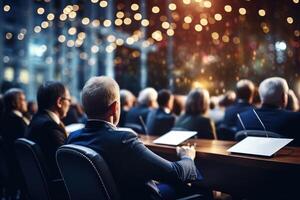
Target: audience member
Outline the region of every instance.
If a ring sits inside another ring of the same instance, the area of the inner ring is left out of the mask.
[[[120,91],[121,109],[120,121],[119,122],[118,126],[122,127],[125,126],[126,118],[128,112],[133,106],[135,102],[135,96],[128,90],[123,89],[121,90]]]
[[[259,87],[259,92],[260,98],[262,102],[262,107],[255,110],[258,115],[260,119],[256,116],[253,110],[246,111],[241,114],[241,118],[244,124],[246,129],[251,130],[265,130],[259,120],[261,120],[264,125],[266,130],[274,132],[280,134],[284,137],[290,138],[294,138],[293,145],[300,145],[300,126],[298,125],[300,121],[300,113],[291,112],[284,109],[287,105],[288,93],[288,85],[285,79],[277,77],[273,77],[264,80]],[[237,124],[238,130],[243,130],[243,129],[239,121]]]
[[[296,112],[299,111],[299,103],[298,99],[295,94],[293,90],[289,90],[288,95],[288,102],[286,108],[288,110]]]
[[[160,90],[158,94],[157,103],[158,101],[159,108],[153,110],[148,114],[147,123],[147,130],[149,134],[154,135],[161,135],[171,130],[174,125],[175,121],[175,115],[171,113],[173,107],[174,97],[170,91],[166,90]]]
[[[55,157],[56,151],[59,146],[63,145],[67,136],[66,131],[62,122],[61,123],[61,119],[65,117],[69,108],[71,101],[69,91],[64,85],[58,82],[48,81],[39,87],[37,94],[38,112],[33,118],[30,124],[28,132],[28,138],[33,141],[37,143],[40,147],[45,156],[45,161],[49,168],[50,172],[50,177],[54,179],[60,177],[58,169],[56,165]]]
[[[195,180],[197,176],[197,171],[193,161],[195,154],[195,149],[187,147],[179,149],[181,160],[176,162],[170,162],[158,156],[144,146],[135,133],[131,132],[118,130],[117,126],[120,114],[120,105],[119,86],[114,80],[108,77],[100,76],[102,77],[93,77],[88,80],[82,91],[82,100],[83,106],[87,114],[88,118],[85,128],[71,134],[68,139],[67,143],[80,145],[88,147],[99,153],[107,163],[111,171],[121,195],[122,199],[148,199],[149,197],[146,188],[146,184],[153,179],[170,183],[183,183],[190,180]]]
[[[231,105],[235,102],[236,98],[236,93],[233,91],[230,90],[226,92],[223,96],[219,102],[219,104],[220,106],[225,108]]]
[[[186,96],[180,95],[174,95],[174,103],[172,112],[177,116],[179,116],[183,113],[184,109],[185,99],[186,101]]]
[[[175,124],[175,128],[181,128],[192,131],[196,131],[198,132],[197,137],[199,138],[214,139],[218,138],[216,136],[215,126],[212,120],[211,119],[206,117],[207,112],[209,107],[209,94],[207,90],[203,89],[195,89],[190,92],[187,98],[185,108],[185,113],[181,116],[180,116]]]
[[[223,121],[224,117],[224,109],[219,106],[219,97],[215,96],[214,96],[210,98],[210,101],[208,114],[209,118],[211,118],[214,122],[217,125]]]
[[[31,120],[34,114],[36,114],[38,109],[37,104],[35,101],[29,101],[27,104],[27,112],[25,114],[27,118]]]
[[[151,110],[157,107],[157,101],[156,103],[157,97],[157,93],[155,89],[153,88],[146,88],[140,92],[137,101],[137,105],[128,111],[126,118],[126,123],[124,124],[134,124],[138,125],[142,127],[145,125],[141,123],[141,121],[140,116],[145,124],[146,123],[148,114]]]
[[[3,99],[4,101],[4,108],[5,108],[3,117],[1,125],[3,141],[4,149],[4,155],[5,155],[8,172],[8,190],[9,196],[14,196],[17,194],[17,190],[22,188],[22,178],[21,174],[16,157],[14,149],[14,143],[16,139],[24,137],[29,121],[24,115],[27,111],[27,104],[25,95],[22,89],[12,88],[5,92]]]
[[[66,115],[62,120],[65,126],[66,125],[75,124],[80,122],[80,119],[78,111],[78,105],[74,99],[75,98],[71,98],[71,104],[68,111]]]
[[[237,98],[235,103],[226,108],[223,123],[228,127],[233,127],[236,125],[237,115],[237,114],[245,111],[251,109],[253,109],[252,102],[254,94],[255,87],[251,80],[243,79],[239,81],[238,81],[236,85],[236,94]]]

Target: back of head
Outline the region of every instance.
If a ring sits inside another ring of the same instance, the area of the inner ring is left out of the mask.
[[[230,90],[226,92],[223,96],[219,102],[219,105],[225,107],[227,107],[231,105],[235,102],[236,98],[236,93],[233,91]]]
[[[139,94],[138,98],[137,100],[140,105],[146,105],[152,107],[150,106],[154,106],[151,104],[155,104],[158,95],[155,89],[150,87],[143,89]]]
[[[16,88],[12,88],[10,89],[4,93],[3,99],[4,107],[5,112],[9,112],[17,108],[17,104],[18,98],[19,95],[24,94],[23,90]]]
[[[131,107],[133,105],[135,98],[133,94],[128,90],[124,89],[123,89],[121,90],[120,91],[120,96],[121,106],[124,107],[122,106],[127,106]]]
[[[288,85],[285,79],[278,77],[270,77],[272,78],[268,78],[261,82],[261,83],[259,87],[259,93],[262,103],[263,104],[275,106],[284,108],[285,107],[287,102],[287,98],[288,90],[289,90]]]
[[[201,114],[205,114],[207,111],[209,107],[209,94],[207,90],[203,89],[193,89],[188,95],[186,102],[185,111],[186,109],[186,114],[196,115]]]
[[[39,111],[52,108],[52,107],[56,105],[57,100],[59,97],[63,97],[65,94],[66,90],[65,86],[61,83],[56,81],[47,81],[39,87],[37,94],[37,98],[38,108]]]
[[[241,79],[243,80],[238,81],[236,85],[236,94],[238,99],[240,99],[244,100],[248,102],[251,102],[253,98],[255,87],[252,81],[245,79]]]
[[[81,96],[82,104],[87,115],[89,119],[97,119],[102,116],[105,115],[108,110],[110,105],[114,102],[116,101],[120,101],[119,87],[116,81],[109,77],[103,76],[99,76],[97,77],[93,77],[88,80],[84,86],[82,90]]]
[[[157,99],[158,105],[161,107],[165,107],[167,106],[169,102],[172,97],[172,94],[169,90],[163,89],[159,91]]]

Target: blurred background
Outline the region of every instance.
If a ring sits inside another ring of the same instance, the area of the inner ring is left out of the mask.
[[[37,88],[44,80],[60,80],[69,87],[72,95],[78,98],[81,89],[85,81],[93,75],[107,75],[115,78],[122,88],[130,89],[135,95],[143,88],[150,86],[157,89],[168,88],[178,94],[186,94],[192,88],[201,86],[209,90],[212,95],[218,95],[234,88],[236,82],[243,78],[247,78],[257,83],[269,76],[280,76],[286,78],[290,86],[299,97],[300,79],[300,5],[299,0],[286,0],[282,1],[266,0],[262,1],[252,0],[85,0],[0,0],[0,79],[1,93],[11,86],[18,86],[25,90],[28,100],[35,99]]]

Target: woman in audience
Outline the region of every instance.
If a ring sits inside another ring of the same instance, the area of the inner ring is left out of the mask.
[[[217,139],[216,135],[215,126],[213,122],[210,118],[206,117],[207,112],[209,108],[209,94],[207,90],[203,89],[195,89],[190,92],[187,98],[185,106],[185,113],[181,116],[178,119],[175,125],[175,128],[180,128],[185,129],[191,131],[197,131],[197,137],[200,138],[213,139]]]

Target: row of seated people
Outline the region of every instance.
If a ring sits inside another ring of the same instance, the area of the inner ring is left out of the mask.
[[[4,95],[5,111],[1,121],[1,134],[3,138],[4,153],[8,166],[8,186],[10,190],[17,190],[24,187],[19,167],[14,149],[14,143],[17,138],[25,137],[34,142],[39,146],[44,156],[46,165],[49,169],[49,176],[53,179],[62,179],[55,160],[55,155],[58,148],[65,144],[75,144],[91,148],[102,156],[107,163],[123,199],[149,199],[149,194],[148,196],[145,182],[150,184],[166,199],[171,199],[190,192],[186,190],[179,194],[177,190],[172,189],[169,185],[180,185],[180,188],[185,188],[187,182],[193,182],[201,179],[201,176],[194,163],[195,153],[195,149],[189,147],[179,148],[178,152],[180,160],[173,162],[168,161],[155,154],[145,147],[134,132],[118,130],[116,126],[119,121],[120,111],[120,101],[119,86],[113,79],[106,77],[92,77],[85,85],[82,91],[82,103],[88,118],[84,129],[75,132],[68,136],[62,120],[66,115],[71,103],[71,99],[69,91],[64,85],[58,82],[49,81],[40,86],[37,93],[38,112],[34,115],[29,124],[22,114],[26,103],[24,91],[17,89],[12,89],[7,91]],[[154,180],[168,183],[168,185],[162,186],[151,181]],[[25,197],[26,191],[21,198]]]
[[[130,127],[141,133],[146,133],[150,135],[161,135],[171,130],[177,129],[181,130],[198,131],[197,138],[214,139],[225,139],[234,140],[235,133],[244,129],[253,130],[265,130],[277,133],[283,137],[294,138],[292,145],[300,146],[299,133],[300,128],[297,124],[300,120],[300,114],[297,110],[297,100],[295,95],[291,95],[294,103],[288,98],[289,94],[294,94],[289,91],[287,81],[278,77],[273,77],[265,80],[259,85],[258,92],[261,100],[261,104],[257,105],[252,104],[255,92],[255,86],[250,80],[241,80],[237,83],[236,90],[237,98],[232,104],[225,108],[223,120],[215,121],[216,112],[209,111],[209,104],[210,100],[208,91],[202,88],[198,88],[191,91],[186,98],[185,105],[185,112],[177,116],[172,112],[174,101],[174,97],[170,91],[166,90],[162,90],[157,93],[153,88],[147,88],[141,91],[138,97],[136,106],[132,107],[133,96],[129,91],[121,90],[121,101],[123,103],[120,126]],[[294,105],[296,111],[290,111],[285,108],[289,105]],[[241,121],[238,119],[237,114],[240,114]],[[155,108],[156,102],[158,103],[158,108]],[[241,126],[243,122],[245,127]]]
[[[24,116],[26,102],[24,91],[17,89],[12,89],[6,92],[4,96],[5,110],[1,124],[1,134],[3,138],[4,149],[9,165],[10,174],[14,177],[10,180],[19,180],[17,170],[17,165],[13,149],[13,144],[16,139],[24,136],[40,145],[43,152],[46,158],[47,164],[51,170],[51,177],[56,178],[60,177],[55,161],[55,153],[57,148],[68,142],[90,147],[103,155],[111,167],[114,175],[118,177],[121,186],[126,182],[122,172],[129,170],[128,174],[134,171],[128,169],[129,165],[124,164],[124,168],[119,171],[116,163],[126,163],[127,156],[118,156],[122,154],[115,149],[121,150],[132,151],[132,149],[122,149],[122,144],[128,145],[138,151],[144,151],[145,155],[149,153],[137,138],[136,135],[126,132],[120,135],[116,138],[111,135],[102,134],[103,140],[108,142],[107,144],[102,141],[95,132],[106,132],[103,130],[110,129],[115,130],[118,123],[118,116],[120,112],[118,85],[112,80],[105,77],[101,77],[92,79],[86,83],[87,91],[87,101],[84,97],[85,88],[83,88],[82,99],[84,108],[88,117],[85,129],[80,132],[72,134],[67,141],[67,134],[62,120],[66,115],[69,109],[71,103],[71,99],[68,89],[60,83],[56,82],[47,82],[40,86],[37,96],[38,106],[38,112],[33,117],[28,127],[28,121]],[[168,131],[174,126],[181,129],[198,131],[198,137],[216,139],[215,129],[212,120],[205,116],[209,106],[209,93],[204,89],[199,88],[191,91],[186,100],[186,109],[184,114],[177,118],[171,113],[174,96],[168,91],[164,90],[160,91],[157,100],[160,108],[146,111],[146,117],[144,118],[150,133],[157,133],[161,134]],[[262,119],[267,129],[279,133],[286,137],[296,138],[293,145],[299,145],[298,129],[299,113],[293,113],[284,110],[287,100],[288,86],[285,80],[280,78],[269,78],[261,83],[259,89],[259,93],[262,100],[262,107],[256,110],[258,114]],[[260,125],[251,110],[240,114],[245,124],[253,129],[261,129]],[[142,91],[138,99],[139,104],[136,108],[145,107],[142,103],[149,102],[154,95],[147,95],[150,93],[145,91],[150,90],[154,93],[152,88]],[[178,168],[177,164],[155,162],[148,165],[162,165],[166,164],[174,170]],[[246,81],[242,81],[238,83],[238,88],[249,87],[250,84]],[[172,122],[170,126],[164,122],[165,116]],[[133,109],[126,114],[126,122],[132,113]],[[93,90],[100,93],[98,98],[94,97]],[[111,88],[111,91],[106,91],[99,90],[104,87]],[[129,159],[138,160],[135,153]],[[110,156],[116,154],[117,160],[111,159]],[[138,180],[141,178],[144,182],[145,177],[134,177]],[[175,170],[171,173],[177,174],[177,179],[179,172]],[[126,191],[132,191],[127,189],[121,193],[128,195]],[[135,114],[140,121],[139,116],[144,116],[141,114]],[[159,128],[159,131],[151,130],[152,125],[152,129]],[[268,117],[263,117],[266,112]],[[154,173],[155,176],[163,175]],[[157,158],[155,154],[150,156]],[[114,101],[108,99],[110,96]],[[106,94],[102,92],[112,92]],[[237,101],[238,105],[242,101]],[[17,187],[12,187],[13,191]],[[187,180],[187,177],[181,178]],[[182,170],[183,166],[179,165]],[[15,186],[14,183],[9,185]],[[129,187],[136,187],[131,185]]]

